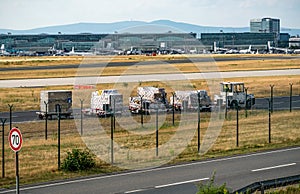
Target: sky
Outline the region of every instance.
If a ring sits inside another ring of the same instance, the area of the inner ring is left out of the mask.
[[[144,21],[148,22],[161,19],[207,26],[230,27],[249,27],[250,19],[266,17],[272,17],[281,19],[281,26],[291,28],[300,28],[300,10],[300,0],[0,0],[0,28],[4,29],[23,30],[56,25],[70,24],[83,22],[98,23],[106,23],[122,21]]]

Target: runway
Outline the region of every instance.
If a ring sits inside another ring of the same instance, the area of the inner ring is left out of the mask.
[[[257,56],[253,55],[245,57],[234,57],[230,56],[222,57],[214,57],[210,56],[198,57],[185,57],[183,54],[184,59],[179,59],[161,60],[157,60],[139,61],[113,62],[107,61],[109,62],[101,62],[101,59],[99,59],[99,62],[91,64],[86,64],[88,60],[83,59],[81,64],[66,64],[47,66],[35,66],[17,67],[19,66],[13,67],[9,67],[5,68],[0,66],[0,72],[9,71],[35,70],[52,70],[67,69],[88,68],[114,67],[123,66],[132,66],[137,64],[142,65],[168,64],[192,63],[199,62],[209,62],[236,61],[243,60],[241,61],[252,60],[281,60],[300,59],[300,56],[278,56],[274,55],[270,56]],[[111,55],[111,59],[115,58]]]
[[[106,76],[98,77],[94,76],[90,77],[78,77],[58,78],[30,79],[6,80],[0,80],[0,88],[7,88],[30,87],[58,86],[63,85],[91,85],[105,83],[120,83],[156,81],[193,80],[201,80],[229,78],[248,77],[278,76],[296,75],[300,75],[300,69],[285,69],[283,70],[274,70],[252,71],[245,71],[223,72],[214,72],[196,73],[192,73],[160,74],[135,75],[113,76]]]

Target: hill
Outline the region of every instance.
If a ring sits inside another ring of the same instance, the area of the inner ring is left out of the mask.
[[[249,27],[225,27],[203,26],[197,25],[181,22],[176,22],[168,20],[157,20],[152,22],[134,21],[125,21],[110,23],[78,23],[65,25],[51,26],[32,29],[24,30],[0,29],[0,34],[6,34],[9,32],[13,34],[40,34],[44,33],[49,34],[56,34],[59,32],[63,34],[93,33],[101,34],[102,33],[110,33],[121,32],[119,33],[131,32],[132,28],[139,26],[143,26],[147,25],[150,29],[152,25],[157,27],[151,30],[159,32],[166,32],[166,29],[170,29],[172,31],[190,32],[194,32],[198,34],[203,33],[225,32],[249,32]],[[282,28],[281,31],[289,33],[292,35],[300,34],[300,29]],[[161,28],[157,28],[158,25]]]

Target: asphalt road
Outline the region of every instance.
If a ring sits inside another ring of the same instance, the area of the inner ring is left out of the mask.
[[[213,172],[216,172],[216,183],[221,184],[226,183],[228,187],[234,190],[255,182],[270,179],[296,175],[300,174],[300,146],[294,148],[284,149],[230,157],[209,160],[172,166],[126,172],[118,174],[81,178],[81,179],[61,181],[21,187],[21,193],[28,193],[33,194],[38,193],[49,194],[53,193],[57,194],[61,193],[66,194],[70,193],[74,194],[79,193],[106,193],[104,194],[113,193],[171,193],[175,194],[190,193],[196,193],[197,189],[195,184],[202,180],[203,181],[209,180]],[[0,190],[0,193],[15,193],[14,189]]]
[[[168,60],[154,61],[147,61],[142,63],[138,62],[116,62],[88,64],[84,64],[84,60],[83,59],[83,64],[73,64],[69,65],[67,64],[63,64],[55,66],[41,66],[21,67],[17,67],[1,68],[0,66],[0,72],[3,71],[10,71],[31,70],[45,70],[62,69],[77,68],[81,65],[81,68],[85,68],[106,67],[129,66],[130,66],[134,65],[138,63],[140,65],[152,65],[164,63],[169,64],[183,63],[187,63],[194,62],[207,62],[218,61],[216,62],[223,61],[227,61],[248,60],[266,60],[287,59],[299,59],[300,57],[298,56],[257,56],[253,55],[249,57],[215,57],[217,58],[209,57],[200,57],[198,58],[192,57],[191,60],[189,58],[181,59]]]

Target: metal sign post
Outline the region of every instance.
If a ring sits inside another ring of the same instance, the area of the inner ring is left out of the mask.
[[[9,133],[9,138],[8,136],[9,144],[11,148],[16,154],[16,193],[19,194],[19,162],[18,153],[20,150],[22,146],[22,142],[23,142],[21,131],[17,128],[12,128]]]

